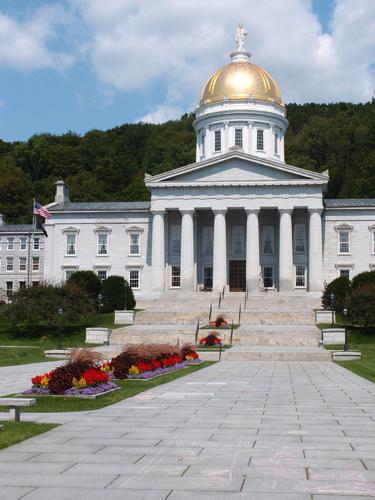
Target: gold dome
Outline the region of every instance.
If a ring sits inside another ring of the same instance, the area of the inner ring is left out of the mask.
[[[210,103],[216,102],[224,99],[237,100],[250,99],[273,102],[283,105],[279,89],[276,83],[267,71],[256,65],[248,61],[241,60],[239,61],[233,61],[216,71],[207,81],[202,91],[200,98],[199,106]]]

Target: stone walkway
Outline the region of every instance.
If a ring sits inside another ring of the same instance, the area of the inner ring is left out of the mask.
[[[18,498],[56,500],[64,499],[97,500],[165,500],[330,500],[375,497],[375,385],[332,363],[317,362],[224,361],[215,365],[102,410],[64,415],[67,423],[52,431],[0,452],[0,498],[9,500]],[[54,416],[44,414],[44,420],[53,420]]]
[[[62,360],[52,361],[37,363],[13,366],[0,367],[0,397],[6,395],[18,392],[31,387],[31,378],[35,375],[44,373],[53,369],[53,368],[62,364]]]

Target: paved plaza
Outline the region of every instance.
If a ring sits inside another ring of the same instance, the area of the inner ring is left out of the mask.
[[[61,420],[51,414],[24,416],[41,421],[65,421],[60,427],[0,452],[0,499],[84,499],[217,500],[319,500],[375,497],[375,385],[330,362],[223,361],[212,366],[102,410],[61,415]]]

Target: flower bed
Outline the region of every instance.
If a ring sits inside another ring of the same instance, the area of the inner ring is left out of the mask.
[[[109,371],[111,370],[106,368],[106,364],[101,364],[102,360],[102,356],[96,352],[85,349],[73,350],[67,363],[53,370],[42,375],[35,376],[31,379],[32,385],[31,389],[23,392],[23,394],[86,397],[94,397],[118,389],[117,385],[109,380]]]
[[[185,368],[191,362],[198,362],[199,357],[194,348],[189,345],[185,345],[180,349],[175,346],[167,344],[142,344],[140,345],[131,345],[125,346],[122,352],[115,358],[113,358],[110,364],[115,378],[122,379],[150,379],[167,373]]]
[[[199,342],[201,346],[210,347],[218,346],[222,345],[221,337],[220,336],[217,332],[213,332],[205,337],[201,338]]]
[[[228,321],[223,317],[225,316],[219,315],[216,319],[209,322],[209,326],[212,326],[218,328],[223,328],[228,326]]]

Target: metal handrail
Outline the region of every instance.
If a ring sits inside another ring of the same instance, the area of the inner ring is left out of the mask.
[[[231,327],[230,342],[231,345],[233,345],[233,332],[234,326],[233,321],[232,319]]]
[[[222,295],[220,291],[219,293],[218,308],[219,310],[221,306]]]
[[[195,345],[199,344],[198,343],[198,338],[200,323],[199,319],[198,319],[196,327],[195,338]]]
[[[209,312],[209,317],[208,322],[210,325],[212,314],[212,304],[211,302]]]
[[[239,327],[241,323],[241,303],[239,306],[239,311],[238,322]]]

